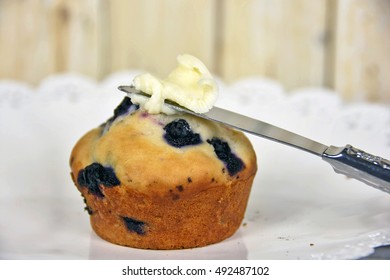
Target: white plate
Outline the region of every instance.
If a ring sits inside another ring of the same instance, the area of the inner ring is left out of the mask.
[[[114,245],[102,240],[91,231],[81,196],[73,185],[69,175],[68,158],[72,147],[79,137],[88,130],[99,125],[111,116],[113,110],[124,96],[115,89],[117,85],[130,83],[135,72],[126,72],[113,75],[101,83],[79,76],[70,74],[49,77],[37,89],[18,82],[0,81],[0,186],[0,259],[356,259],[370,254],[375,246],[390,244],[390,196],[357,181],[348,179],[333,172],[330,166],[315,156],[266,140],[250,136],[258,156],[259,171],[253,186],[247,211],[243,224],[235,235],[220,243],[202,248],[173,251],[155,251],[134,249]],[[344,105],[333,92],[323,89],[307,89],[287,95],[279,84],[273,81],[252,78],[228,86],[221,83],[221,96],[217,105],[239,111],[305,135],[323,143],[342,146],[348,143],[375,154],[390,158],[390,107],[367,104]]]

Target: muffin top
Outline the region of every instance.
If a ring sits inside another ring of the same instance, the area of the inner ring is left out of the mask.
[[[158,191],[162,185],[180,189],[183,185],[195,184],[208,185],[215,183],[229,184],[233,180],[248,178],[256,172],[256,157],[251,144],[244,134],[221,124],[216,123],[187,114],[151,114],[132,103],[130,97],[125,97],[121,103],[114,111],[114,115],[99,127],[89,132],[79,141],[74,149],[71,159],[71,164],[76,164],[79,171],[76,178],[80,185],[88,185],[89,190],[99,196],[99,189],[97,185],[102,184],[106,186],[127,185],[140,190],[147,188],[151,191]]]
[[[178,59],[178,65],[166,79],[159,79],[150,74],[142,74],[134,78],[134,87],[150,96],[150,98],[140,96],[136,94],[128,94],[114,111],[114,115],[99,127],[86,134],[74,148],[71,158],[72,169],[78,173],[73,176],[80,186],[88,187],[89,192],[99,197],[105,197],[99,186],[103,185],[108,188],[120,185],[130,187],[135,190],[153,192],[165,192],[164,187],[180,190],[185,186],[193,186],[192,190],[197,191],[219,185],[229,185],[235,180],[245,180],[253,176],[257,170],[255,153],[249,141],[244,134],[223,125],[191,115],[178,112],[164,105],[164,100],[168,99],[195,112],[204,113],[212,107],[218,95],[218,90],[216,82],[202,62],[191,55],[180,55]]]

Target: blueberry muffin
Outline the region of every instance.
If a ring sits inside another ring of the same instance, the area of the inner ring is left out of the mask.
[[[137,248],[154,249],[172,249],[191,248],[203,246],[221,241],[234,234],[242,222],[251,188],[257,169],[256,156],[251,144],[244,134],[222,125],[185,114],[150,114],[132,102],[129,97],[125,97],[121,104],[114,110],[114,115],[103,124],[84,135],[73,148],[70,161],[72,179],[84,198],[93,230],[102,238],[113,243]]]

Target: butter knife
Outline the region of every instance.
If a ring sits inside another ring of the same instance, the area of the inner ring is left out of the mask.
[[[336,173],[342,174],[348,177],[356,179],[368,185],[390,194],[390,161],[381,157],[373,155],[350,145],[347,145],[343,147],[327,146],[297,134],[256,119],[235,113],[218,107],[214,107],[209,111],[202,114],[196,113],[169,100],[165,100],[165,104],[177,111],[194,115],[202,118],[221,123],[242,131],[290,146],[310,153],[320,157],[331,165]],[[119,86],[118,89],[126,93],[142,95],[146,97],[150,97],[150,95],[137,90],[132,86]]]

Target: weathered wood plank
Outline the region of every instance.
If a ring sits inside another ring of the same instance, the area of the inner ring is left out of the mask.
[[[215,19],[215,0],[186,1],[166,0],[159,1],[147,0],[116,0],[110,1],[111,33],[111,54],[112,58],[111,71],[129,68],[138,68],[153,72],[160,75],[166,75],[176,64],[176,55],[183,53],[190,53],[200,58],[212,71],[214,67]]]
[[[224,13],[222,56],[220,70],[228,80],[232,80],[249,75],[267,76],[279,80],[289,89],[300,86],[315,85],[324,85],[324,64],[326,43],[325,39],[326,25],[326,0],[317,1],[299,0],[294,1],[276,0],[248,0],[240,1],[228,0],[224,2]]]
[[[51,1],[33,0],[26,1],[4,0],[0,2],[0,58],[1,62],[0,71],[1,78],[21,79],[33,83],[37,83],[46,76],[56,72],[73,71],[96,77],[99,72],[99,64],[98,50],[100,46],[97,39],[98,7],[99,1],[91,0],[78,1],[74,0],[55,0]]]
[[[75,0],[55,0],[48,9],[48,22],[51,27],[49,33],[52,39],[51,43],[54,48],[56,61],[55,63],[56,71],[72,71],[77,72],[91,76],[97,77],[99,73],[99,51],[100,44],[98,44],[99,24],[99,5],[100,1],[90,0],[79,1]]]
[[[22,79],[31,82],[37,81],[54,70],[53,63],[53,53],[47,36],[49,27],[45,18],[46,13],[44,4],[40,0],[21,1],[4,0],[0,2],[0,59],[1,63],[0,72],[1,77],[16,79]]]
[[[191,53],[203,60],[212,71],[228,81],[232,81],[248,75],[266,76],[278,80],[288,89],[304,86],[332,86],[347,100],[368,100],[390,102],[390,38],[389,34],[390,18],[390,2],[386,0],[320,0],[316,1],[302,0],[210,0],[188,1],[166,0],[50,0],[0,0],[0,79],[11,78],[36,83],[51,73],[67,71],[77,72],[97,78],[102,78],[113,72],[137,67],[164,76],[176,65],[175,58],[179,53]]]
[[[18,73],[16,65],[17,63],[17,46],[19,34],[19,19],[14,16],[18,14],[19,5],[15,1],[9,0],[2,0],[0,3],[0,77],[5,78],[18,78]]]
[[[378,100],[386,102],[390,102],[390,7],[390,1],[384,0],[343,0],[338,2],[336,49],[335,89],[342,94],[345,99],[350,100]]]

